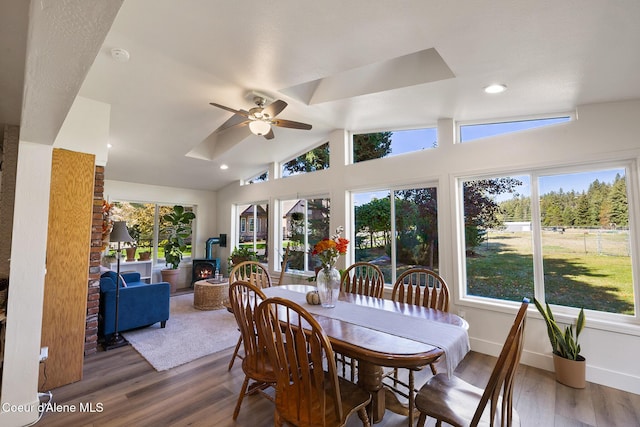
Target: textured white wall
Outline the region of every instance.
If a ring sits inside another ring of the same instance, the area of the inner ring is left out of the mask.
[[[74,101],[69,111],[57,137],[54,143],[54,147],[59,148],[63,148],[74,151],[95,154],[96,158],[95,163],[100,166],[106,165],[108,158],[108,151],[110,116],[111,105],[105,103],[81,97],[77,97]]]
[[[5,348],[2,384],[2,405],[37,405],[38,374],[45,270],[52,146],[20,142],[18,158],[13,231],[14,238],[11,246],[10,283],[8,299]],[[0,409],[0,426],[19,426],[28,424],[37,418],[37,412],[4,411]]]

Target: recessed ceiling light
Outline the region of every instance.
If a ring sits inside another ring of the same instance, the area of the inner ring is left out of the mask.
[[[107,148],[112,148],[112,144],[108,143],[107,146]]]
[[[120,48],[114,48],[112,49],[111,50],[111,55],[113,59],[119,62],[128,62],[130,58],[130,55],[128,51],[124,49]]]
[[[489,94],[495,94],[504,92],[507,88],[507,86],[503,84],[493,84],[484,88],[484,91]]]
[[[220,169],[223,170],[227,170],[229,168],[228,165],[224,164],[222,164],[221,166],[220,164]]]

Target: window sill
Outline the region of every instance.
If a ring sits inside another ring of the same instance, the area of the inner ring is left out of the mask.
[[[602,313],[585,310],[586,323],[584,328],[611,332],[631,336],[640,337],[640,320],[636,317]],[[483,310],[501,313],[515,314],[519,306],[519,303],[509,301],[489,300],[471,297],[465,297],[454,302],[457,310],[462,307],[466,307]],[[554,316],[557,322],[563,325],[568,325],[574,323],[578,313],[578,309],[564,309],[554,306]],[[531,301],[531,305],[529,308],[528,316],[542,321],[542,317]]]

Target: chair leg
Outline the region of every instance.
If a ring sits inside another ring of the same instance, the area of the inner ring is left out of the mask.
[[[243,383],[241,389],[233,415],[233,420],[236,420],[240,410],[241,405],[247,389],[250,378],[249,377],[245,375],[245,378]]]
[[[277,427],[281,427],[283,426],[283,422],[278,411],[276,409],[274,412],[274,426]]]
[[[414,374],[414,370],[409,370],[408,377],[408,408],[409,412],[408,416],[409,420],[409,426],[412,427],[414,422],[415,395]]]
[[[426,414],[422,413],[421,412],[418,420],[417,427],[424,427],[426,420]]]
[[[240,335],[240,336],[234,350],[234,352],[232,356],[228,366],[228,370],[231,370],[234,364],[236,357],[238,357],[238,353],[241,345],[242,343],[242,335]]]
[[[437,374],[437,370],[434,363],[431,363],[430,366],[431,370],[433,375],[436,375]]]
[[[368,416],[367,414],[366,407],[358,409],[358,415],[361,421],[362,421],[363,427],[371,427],[370,421]]]

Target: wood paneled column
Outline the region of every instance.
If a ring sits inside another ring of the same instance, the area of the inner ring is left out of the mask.
[[[77,381],[82,379],[86,323],[87,295],[93,209],[93,199],[95,168],[95,156],[61,149],[53,149],[47,245],[47,270],[45,280],[42,334],[41,345],[49,347],[49,357],[46,363],[46,378],[41,377],[39,382],[41,389],[47,390]]]

